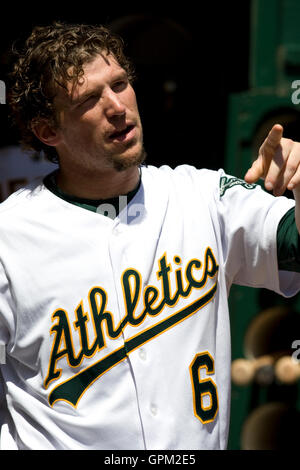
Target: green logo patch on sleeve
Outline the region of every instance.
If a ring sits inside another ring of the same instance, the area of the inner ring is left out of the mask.
[[[228,189],[229,189],[237,185],[240,185],[249,190],[256,188],[258,186],[255,184],[251,184],[246,182],[242,179],[235,177],[230,177],[224,176],[220,178],[220,196],[222,197]]]

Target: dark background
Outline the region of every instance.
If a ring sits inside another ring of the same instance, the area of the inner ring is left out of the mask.
[[[144,127],[145,145],[148,156],[148,163],[157,165],[168,164],[173,167],[182,163],[188,163],[196,166],[216,169],[223,166],[226,131],[228,94],[248,89],[249,31],[249,0],[237,1],[229,2],[144,2],[137,6],[128,2],[103,3],[99,2],[41,2],[5,3],[1,17],[0,40],[0,80],[6,81],[7,66],[9,50],[13,41],[26,36],[34,25],[47,24],[55,20],[74,22],[112,24],[125,40],[127,53],[135,62],[138,78],[135,86]],[[0,147],[16,142],[17,137],[8,124],[6,105],[0,105]]]

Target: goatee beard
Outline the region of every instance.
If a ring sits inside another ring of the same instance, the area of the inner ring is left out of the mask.
[[[142,165],[145,161],[147,157],[147,154],[143,146],[141,150],[138,154],[131,156],[133,157],[121,158],[123,157],[118,158],[117,156],[111,156],[110,160],[113,167],[116,171],[121,172],[133,167]]]

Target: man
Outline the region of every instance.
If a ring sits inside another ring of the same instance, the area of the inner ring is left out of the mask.
[[[145,166],[142,127],[132,83],[132,69],[123,54],[120,42],[103,27],[57,24],[35,28],[17,59],[12,76],[10,105],[21,132],[23,144],[36,150],[43,150],[49,158],[59,162],[59,169],[40,182],[17,192],[0,206],[0,338],[6,352],[6,363],[1,366],[6,396],[7,408],[1,433],[1,448],[11,449],[225,449],[227,441],[230,400],[230,337],[227,298],[232,283],[269,288],[285,296],[296,295],[300,287],[298,234],[295,219],[299,230],[300,156],[299,144],[282,138],[282,128],[278,125],[272,129],[245,181],[217,172],[184,165],[177,168]],[[296,201],[270,195],[253,183],[261,176],[278,196],[287,188],[293,189]]]

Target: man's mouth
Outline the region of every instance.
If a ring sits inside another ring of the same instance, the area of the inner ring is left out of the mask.
[[[132,124],[128,125],[124,128],[124,129],[116,131],[109,135],[109,138],[110,140],[123,141],[128,138],[129,138],[133,137],[130,135],[133,134],[132,132],[135,126]]]

